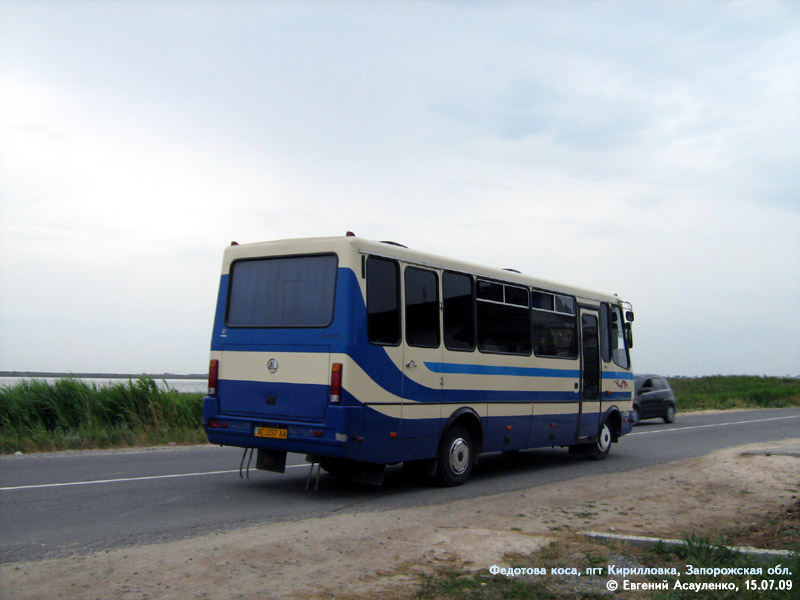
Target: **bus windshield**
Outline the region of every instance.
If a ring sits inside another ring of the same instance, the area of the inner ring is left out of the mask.
[[[337,264],[337,257],[331,254],[319,255],[242,260],[234,262],[231,268],[228,309],[226,325],[231,328],[275,328],[326,327],[332,322]]]

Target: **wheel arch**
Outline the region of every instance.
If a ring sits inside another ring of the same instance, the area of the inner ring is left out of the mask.
[[[482,452],[484,437],[483,424],[481,419],[475,411],[468,407],[462,407],[457,410],[449,417],[444,426],[441,433],[440,439],[444,439],[447,432],[454,426],[459,426],[465,429],[470,435],[475,445],[475,459]]]
[[[600,421],[600,426],[601,428],[603,423],[608,422],[612,437],[612,442],[618,442],[621,436],[623,421],[621,412],[617,406],[612,406],[607,409],[603,417]]]

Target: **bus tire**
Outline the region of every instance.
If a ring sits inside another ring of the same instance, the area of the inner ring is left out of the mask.
[[[443,439],[440,447],[437,471],[438,479],[443,485],[452,487],[462,485],[470,476],[475,460],[475,447],[471,436],[468,431],[457,425],[448,430]]]
[[[586,457],[593,460],[600,460],[604,459],[608,456],[613,438],[611,428],[607,418],[601,428],[596,442],[592,444],[587,448]]]

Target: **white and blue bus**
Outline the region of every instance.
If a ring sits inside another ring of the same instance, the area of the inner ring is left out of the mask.
[[[479,454],[557,445],[592,458],[605,458],[612,443],[631,430],[633,380],[630,360],[632,309],[617,297],[545,281],[510,270],[489,268],[407,249],[399,244],[362,239],[349,233],[343,237],[288,240],[230,246],[225,250],[211,348],[208,395],[204,402],[204,422],[211,443],[257,450],[256,468],[284,472],[287,452],[306,454],[326,471],[380,484],[386,466],[397,463],[438,477],[447,486],[466,482]]]

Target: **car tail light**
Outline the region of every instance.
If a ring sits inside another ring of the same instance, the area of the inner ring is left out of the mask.
[[[215,395],[217,392],[218,379],[219,367],[219,361],[216,359],[212,359],[209,364],[208,383],[208,395]]]
[[[339,403],[341,399],[342,373],[342,363],[333,363],[331,369],[330,396],[331,403]]]

